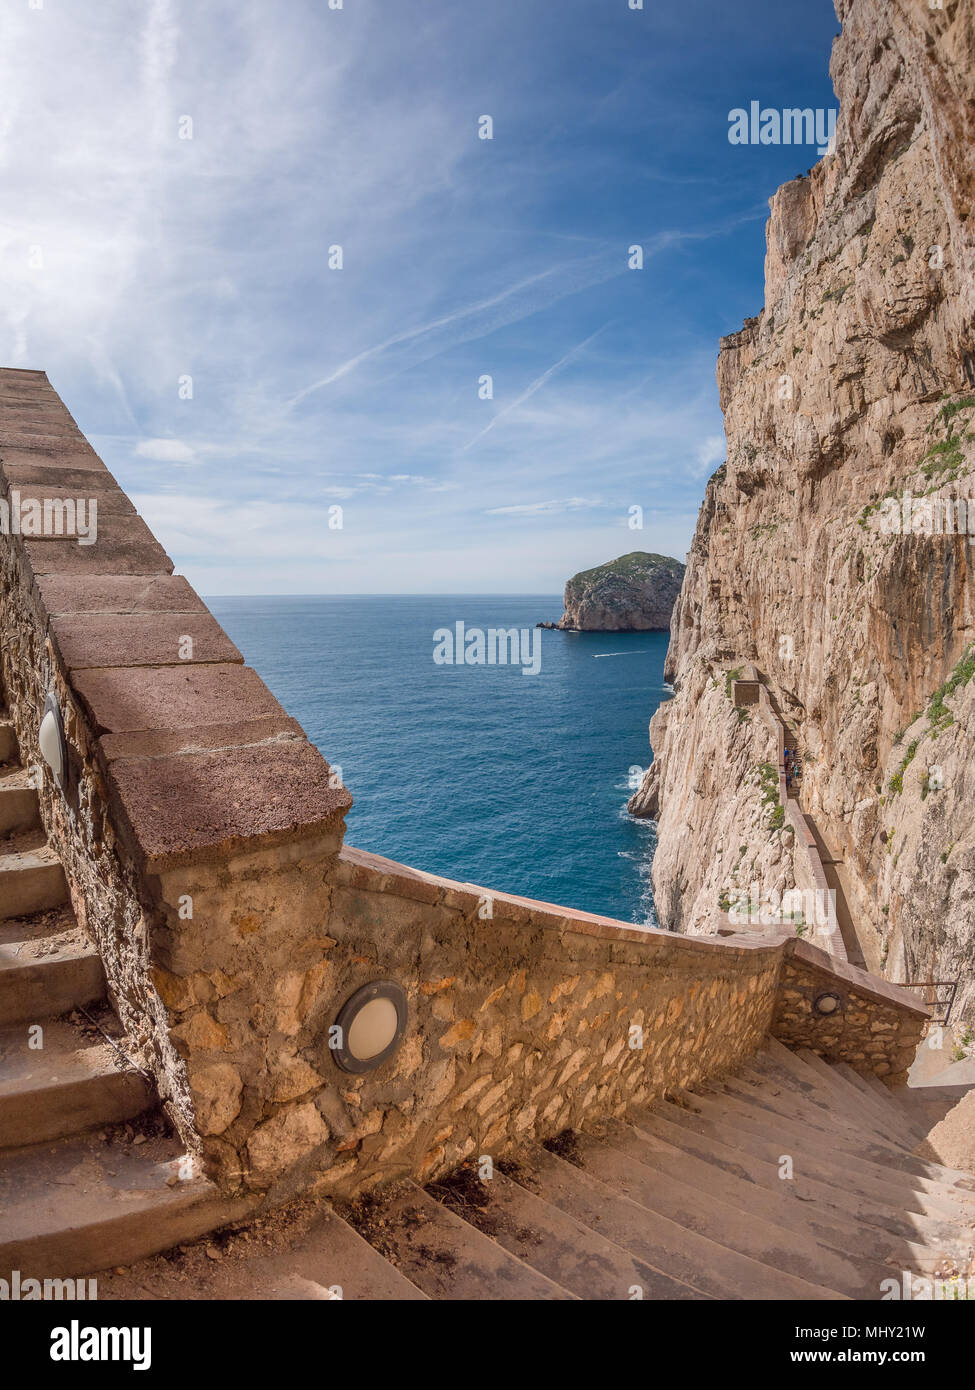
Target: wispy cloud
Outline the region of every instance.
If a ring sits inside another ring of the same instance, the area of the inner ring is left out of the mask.
[[[178,440],[156,439],[139,440],[135,448],[136,456],[166,463],[187,464],[193,463],[196,457],[194,450],[186,444]]]
[[[572,511],[591,510],[604,505],[597,499],[590,499],[575,497],[537,502],[517,504],[487,509],[487,515],[530,516],[543,516]]]
[[[579,357],[592,342],[602,334],[609,325],[605,323],[602,327],[571,348],[558,360],[532,381],[526,389],[510,403],[502,407],[485,427],[463,446],[461,453],[466,452],[495,428],[498,423],[508,415],[517,410],[541,390],[552,377],[570,362]]]
[[[727,123],[710,92],[721,64],[707,70],[671,15],[564,0],[559,35],[537,7],[510,0],[471,9],[440,0],[359,0],[336,11],[314,1],[118,0],[30,9],[24,0],[0,12],[0,266],[0,360],[44,369],[123,486],[141,497],[163,543],[198,583],[229,589],[464,587],[459,572],[474,584],[551,588],[621,545],[629,506],[645,508],[647,547],[682,555],[689,541],[703,477],[723,453],[713,376],[715,338],[753,308],[757,287],[716,268],[726,238],[759,238],[753,219],[768,188],[759,176],[750,183],[702,138],[703,122]],[[667,94],[648,82],[648,57],[676,74]],[[495,140],[477,139],[477,116],[495,113]],[[344,531],[327,532],[328,506],[345,506]],[[644,247],[644,271],[628,269],[630,245]],[[344,246],[344,269],[328,269],[330,245]],[[478,381],[493,376],[495,399],[479,399]],[[672,92],[687,87],[687,108],[674,109]]]

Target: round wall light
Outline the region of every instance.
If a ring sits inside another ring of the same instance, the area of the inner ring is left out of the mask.
[[[837,994],[828,992],[819,995],[814,1002],[814,1008],[817,1013],[824,1016],[828,1016],[838,1011],[841,1007],[842,1000]]]
[[[63,786],[67,765],[67,748],[61,711],[53,694],[48,694],[44,713],[39,732],[39,743],[41,755],[51,770],[58,785]]]
[[[360,1074],[376,1069],[392,1056],[401,1044],[408,1020],[407,998],[402,988],[394,981],[380,980],[365,985],[349,998],[340,1011],[330,1031],[330,1048],[334,1060],[339,1067],[348,1072]]]

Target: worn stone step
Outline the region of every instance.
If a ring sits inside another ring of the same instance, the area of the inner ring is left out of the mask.
[[[874,1097],[872,1092],[861,1089],[855,1072],[843,1063],[829,1063],[808,1049],[798,1049],[797,1056],[820,1075],[824,1083],[832,1086],[838,1098],[849,1107],[849,1111],[861,1117],[861,1123],[869,1123],[879,1132],[888,1136],[888,1140],[896,1143],[910,1151],[914,1146],[915,1141],[908,1128],[898,1123],[900,1117],[887,1115],[881,1110],[881,1102]],[[892,1123],[896,1132],[891,1133]]]
[[[12,923],[0,923],[0,1028],[19,1023],[38,1023],[101,999],[105,991],[105,976],[100,958],[70,915],[55,911],[40,918],[41,930],[32,930],[32,922],[20,920]]]
[[[864,1111],[859,1094],[847,1087],[840,1087],[832,1064],[823,1069],[813,1066],[775,1040],[769,1039],[767,1049],[755,1059],[756,1063],[766,1074],[788,1079],[791,1085],[804,1095],[815,1098],[819,1104],[831,1108],[837,1104],[842,1106],[845,1114],[853,1116],[861,1126],[864,1121]],[[883,1137],[891,1137],[890,1115],[881,1117],[878,1111],[871,1109],[867,1124]],[[908,1126],[902,1134],[898,1131],[899,1142],[904,1142],[913,1150],[914,1142]],[[878,1078],[873,1077],[873,1081],[885,1091]]]
[[[820,1109],[811,1110],[785,1088],[768,1082],[761,1086],[752,1076],[749,1080],[743,1073],[742,1077],[724,1077],[720,1087],[709,1084],[701,1089],[705,1093],[725,1095],[750,1108],[751,1113],[761,1120],[779,1122],[808,1137],[809,1142],[835,1150],[837,1157],[845,1163],[869,1162],[891,1173],[897,1171],[911,1175],[927,1191],[943,1191],[951,1200],[971,1205],[975,1216],[975,1192],[968,1190],[975,1179],[972,1175],[941,1168],[935,1163],[918,1157],[903,1145],[884,1139],[874,1130],[866,1127],[859,1136],[845,1127],[834,1130],[822,1125]]]
[[[609,1240],[629,1251],[641,1262],[714,1298],[732,1300],[832,1300],[846,1297],[755,1260],[642,1206],[577,1164],[584,1161],[580,1154],[573,1163],[542,1148],[532,1148],[519,1155],[518,1182],[531,1181],[542,1198]]]
[[[433,1299],[449,1301],[466,1300],[570,1300],[576,1296],[526,1264],[442,1205],[415,1183],[406,1182],[370,1208],[370,1222],[359,1227],[360,1233],[396,1266],[404,1276]]]
[[[458,1189],[456,1173],[444,1186],[448,1208],[524,1262],[581,1299],[609,1301],[639,1298],[667,1301],[700,1299],[703,1295],[691,1287],[639,1261],[625,1250],[503,1173],[497,1171],[491,1179],[480,1183],[474,1171],[465,1166],[459,1171],[469,1179]]]
[[[208,1180],[196,1177],[180,1180],[181,1151],[174,1140],[152,1138],[140,1147],[102,1142],[92,1135],[0,1154],[0,1271],[19,1270],[22,1277],[45,1279],[72,1277],[130,1263],[248,1215],[255,1207],[255,1199],[226,1200]]]
[[[255,1241],[247,1247],[245,1256],[235,1258],[234,1241],[224,1248],[224,1257],[218,1261],[207,1258],[196,1262],[190,1277],[180,1259],[153,1258],[117,1273],[98,1274],[98,1297],[101,1302],[124,1300],[186,1300],[189,1277],[194,1300],[263,1301],[429,1301],[425,1295],[330,1208],[321,1203],[305,1229],[282,1249],[264,1249]]]
[[[966,1249],[949,1227],[950,1237],[932,1232],[914,1227],[900,1210],[867,1200],[840,1185],[824,1183],[801,1175],[783,1179],[781,1167],[672,1120],[669,1115],[677,1108],[662,1102],[651,1110],[631,1113],[630,1120],[647,1138],[662,1141],[669,1151],[665,1166],[658,1156],[657,1165],[679,1173],[686,1183],[719,1196],[747,1210],[758,1186],[780,1225],[803,1224],[816,1239],[835,1250],[876,1262],[894,1260],[904,1267],[920,1270],[940,1264],[944,1257],[961,1258]]]
[[[789,1125],[797,1125],[810,1136],[813,1142],[834,1146],[845,1161],[863,1159],[880,1166],[888,1172],[897,1170],[910,1175],[925,1191],[943,1195],[951,1201],[970,1208],[971,1215],[975,1218],[975,1175],[954,1169],[949,1169],[916,1155],[905,1145],[884,1137],[865,1125],[860,1137],[848,1129],[832,1131],[822,1125],[820,1108],[811,1109],[800,1099],[794,1099],[785,1088],[766,1083],[760,1086],[752,1073],[750,1080],[746,1068],[741,1077],[725,1077],[722,1090],[777,1118],[782,1116]]]
[[[931,1245],[937,1242],[955,1243],[963,1235],[952,1219],[939,1212],[924,1211],[925,1199],[907,1188],[876,1182],[857,1173],[842,1170],[807,1149],[790,1148],[796,1180],[816,1184],[817,1195],[832,1194],[832,1204],[845,1211],[847,1203],[855,1201],[859,1217],[897,1236]],[[777,1168],[783,1155],[782,1137],[740,1122],[738,1117],[712,1106],[706,1096],[688,1094],[683,1105],[664,1101],[658,1107],[670,1121],[696,1136],[721,1143],[745,1160],[755,1160]]]
[[[0,766],[7,763],[16,763],[19,756],[18,742],[13,724],[10,720],[0,717]]]
[[[818,1110],[826,1116],[825,1130],[835,1134],[837,1116],[841,1130],[859,1140],[866,1131],[875,1134],[882,1143],[893,1142],[912,1151],[915,1143],[906,1130],[902,1133],[890,1117],[883,1117],[872,1104],[865,1108],[862,1095],[830,1065],[825,1064],[822,1070],[815,1068],[787,1049],[777,1047],[757,1055],[752,1061],[752,1069],[765,1078],[782,1084],[795,1095],[815,1104],[817,1122],[824,1125]]]
[[[40,817],[38,793],[29,783],[29,775],[25,769],[16,769],[0,777],[0,839],[35,829],[40,826]]]
[[[891,1088],[886,1085],[881,1078],[871,1074],[866,1074],[861,1079],[865,1081],[878,1096],[882,1096],[897,1112],[903,1116],[912,1132],[923,1138],[923,1128],[914,1122],[901,1103],[900,1097],[907,1087]]]
[[[895,1136],[909,1148],[913,1149],[922,1136],[912,1126],[903,1111],[899,1110],[892,1097],[878,1077],[862,1075],[847,1063],[836,1063],[832,1069],[842,1075],[853,1088],[858,1091],[865,1103],[871,1106],[881,1125],[887,1132]],[[883,1094],[878,1094],[876,1087]]]
[[[797,1120],[841,1148],[857,1153],[870,1149],[878,1162],[901,1164],[911,1162],[911,1151],[881,1131],[879,1124],[861,1110],[859,1123],[846,1108],[846,1100],[835,1100],[830,1108],[809,1096],[797,1092],[791,1079],[781,1079],[764,1070],[748,1065],[737,1075],[724,1078],[726,1089],[777,1115]]]
[[[70,1022],[51,1020],[40,1025],[40,1033],[27,1023],[0,1031],[0,1148],[12,1148],[69,1136],[90,1128],[131,1119],[155,1103],[152,1087],[140,1073],[124,1065],[109,1041],[92,1041]]]
[[[688,1103],[700,1105],[705,1114],[720,1126],[749,1136],[759,1147],[760,1155],[777,1161],[786,1152],[794,1158],[795,1170],[827,1181],[842,1182],[865,1195],[889,1202],[903,1209],[952,1221],[970,1218],[967,1210],[940,1186],[897,1169],[859,1158],[825,1138],[819,1132],[753,1105],[730,1092],[702,1090],[686,1097]]]
[[[710,1192],[699,1190],[659,1170],[630,1126],[613,1124],[605,1127],[605,1142],[583,1133],[576,1137],[587,1171],[644,1207],[781,1272],[795,1275],[810,1283],[855,1297],[875,1296],[879,1283],[795,1226],[787,1228],[770,1219],[758,1190],[748,1211],[731,1206]]]
[[[67,886],[62,866],[57,856],[49,846],[42,842],[18,846],[6,852],[0,846],[0,920],[20,917],[54,908],[66,902],[68,898]]]

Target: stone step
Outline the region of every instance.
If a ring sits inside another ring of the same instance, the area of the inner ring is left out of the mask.
[[[872,1120],[864,1119],[864,1127],[859,1137],[844,1124],[843,1130],[833,1129],[821,1119],[825,1112],[789,1095],[789,1090],[766,1083],[761,1087],[743,1073],[743,1079],[726,1079],[725,1090],[741,1098],[746,1098],[770,1112],[814,1129],[816,1141],[833,1144],[844,1158],[862,1159],[912,1176],[924,1191],[939,1192],[971,1209],[971,1215],[975,1217],[975,1175],[949,1168],[915,1154],[914,1146],[884,1137],[872,1125]],[[846,1079],[837,1079],[854,1097],[853,1104],[859,1104],[857,1095]]]
[[[793,1274],[779,1271],[676,1223],[643,1206],[599,1179],[594,1173],[542,1148],[532,1148],[519,1155],[519,1166],[515,1173],[518,1182],[530,1182],[544,1200],[628,1251],[642,1263],[713,1298],[731,1300],[841,1300],[845,1295],[811,1284]]]
[[[591,1229],[502,1172],[496,1172],[490,1180],[480,1181],[476,1170],[465,1164],[435,1190],[448,1193],[444,1200],[449,1209],[504,1247],[509,1252],[582,1300],[629,1301],[636,1297],[663,1301],[701,1299],[700,1292],[634,1258],[629,1252]]]
[[[632,1124],[649,1138],[660,1141],[668,1147],[666,1166],[658,1156],[658,1166],[678,1171],[686,1183],[719,1196],[747,1210],[754,1199],[756,1185],[780,1225],[802,1224],[822,1245],[875,1262],[890,1260],[919,1271],[939,1265],[946,1255],[959,1259],[966,1250],[949,1227],[950,1237],[915,1229],[898,1209],[867,1200],[841,1186],[826,1184],[801,1175],[783,1179],[781,1167],[680,1124],[669,1117],[672,1107],[663,1102],[652,1110],[631,1113]]]
[[[914,1130],[904,1113],[898,1107],[880,1079],[875,1076],[863,1076],[847,1063],[836,1063],[833,1070],[842,1075],[860,1095],[866,1104],[871,1106],[881,1125],[907,1147],[913,1149],[922,1136]]]
[[[570,1300],[576,1296],[509,1253],[499,1243],[453,1213],[410,1180],[366,1208],[358,1208],[354,1219],[360,1234],[393,1263],[410,1282],[435,1300]]]
[[[730,1095],[699,1092],[685,1096],[686,1104],[699,1110],[706,1119],[712,1121],[719,1136],[738,1147],[744,1147],[757,1156],[777,1164],[785,1153],[793,1157],[795,1173],[828,1183],[841,1184],[867,1198],[886,1203],[905,1212],[934,1217],[940,1223],[955,1222],[961,1215],[958,1204],[928,1195],[918,1180],[876,1164],[858,1160],[848,1153],[810,1137],[810,1132],[788,1124],[765,1112],[757,1112]]]
[[[628,1125],[605,1126],[605,1142],[583,1133],[576,1137],[584,1167],[609,1186],[631,1198],[641,1206],[782,1273],[792,1274],[814,1285],[858,1298],[878,1296],[879,1279],[873,1279],[796,1227],[787,1228],[768,1218],[759,1190],[747,1211],[729,1205],[711,1192],[699,1190],[664,1173],[647,1161],[651,1157]]]
[[[833,1085],[838,1095],[842,1095],[851,1112],[862,1117],[861,1122],[869,1118],[874,1127],[910,1151],[914,1146],[915,1141],[908,1126],[900,1124],[898,1116],[885,1114],[880,1103],[868,1089],[860,1089],[857,1074],[843,1063],[830,1064],[809,1049],[801,1049],[796,1053],[802,1061],[819,1073],[825,1082]],[[891,1124],[895,1126],[896,1134],[890,1135]]]
[[[906,1129],[901,1133],[890,1116],[884,1117],[871,1105],[865,1109],[861,1093],[826,1063],[821,1071],[779,1045],[753,1058],[753,1069],[765,1079],[777,1081],[794,1094],[814,1103],[823,1113],[815,1118],[831,1133],[835,1133],[837,1115],[844,1132],[859,1140],[866,1131],[873,1132],[882,1143],[894,1142],[912,1151],[915,1142]]]
[[[791,1086],[805,1096],[812,1098],[829,1109],[839,1103],[848,1117],[854,1117],[861,1126],[864,1122],[864,1110],[859,1097],[847,1084],[840,1086],[831,1065],[822,1070],[813,1066],[775,1040],[770,1039],[766,1050],[754,1060],[764,1074],[774,1075],[787,1080]],[[890,1116],[871,1109],[867,1123],[883,1138],[890,1138]],[[913,1148],[914,1141],[908,1126],[903,1135],[904,1142],[910,1141],[908,1147]],[[881,1082],[874,1077],[876,1084],[884,1089]]]
[[[829,1107],[807,1095],[802,1095],[795,1089],[793,1080],[771,1075],[767,1069],[750,1066],[742,1069],[739,1075],[724,1079],[727,1089],[777,1115],[797,1120],[844,1149],[857,1153],[870,1149],[877,1161],[899,1164],[912,1160],[910,1149],[881,1132],[880,1124],[861,1107],[859,1121],[846,1109],[849,1086],[844,1079],[833,1083],[843,1086],[842,1097],[837,1097]]]
[[[70,911],[56,910],[35,918],[0,921],[0,1028],[20,1023],[38,1023],[99,1000],[105,995],[105,980],[101,959],[78,926]]]
[[[16,769],[5,775],[0,775],[0,839],[35,829],[40,826],[39,794],[29,783],[29,774],[24,769]]]
[[[916,1158],[905,1149],[879,1143],[871,1133],[866,1132],[860,1145],[846,1133],[831,1133],[810,1121],[779,1094],[773,1094],[768,1086],[762,1091],[730,1076],[720,1088],[704,1087],[700,1094],[721,1097],[732,1106],[736,1114],[781,1135],[788,1134],[793,1143],[824,1154],[832,1154],[834,1162],[845,1170],[872,1171],[877,1180],[889,1182],[907,1179],[916,1192],[930,1194],[935,1201],[944,1201],[946,1214],[969,1215],[975,1219],[975,1193],[970,1190],[973,1176]]]
[[[56,854],[41,838],[29,837],[23,844],[20,840],[7,841],[6,846],[0,846],[0,920],[22,917],[57,907],[68,900],[68,890],[62,866]]]
[[[19,756],[18,742],[13,724],[10,720],[0,717],[0,766],[7,763],[16,763]]]
[[[186,1300],[190,1288],[194,1300],[267,1301],[429,1301],[426,1296],[328,1206],[320,1204],[306,1229],[283,1249],[263,1249],[263,1242],[249,1242],[241,1256],[233,1238],[225,1245],[219,1262],[207,1257],[193,1261],[189,1275],[182,1259],[154,1258],[121,1271],[98,1274],[98,1301],[137,1300]],[[201,1247],[183,1247],[188,1263]]]
[[[182,1155],[175,1140],[150,1138],[141,1147],[116,1141],[105,1143],[93,1136],[82,1137],[0,1154],[0,1271],[19,1270],[22,1278],[54,1279],[77,1276],[128,1264],[246,1216],[255,1207],[255,1199],[226,1200],[208,1180],[196,1177],[180,1180]]]
[[[153,1089],[140,1073],[124,1064],[109,1041],[93,1041],[70,1022],[51,1020],[40,1025],[40,1035],[27,1023],[0,1031],[0,1149],[29,1145],[76,1134],[86,1129],[131,1119],[154,1104]]]

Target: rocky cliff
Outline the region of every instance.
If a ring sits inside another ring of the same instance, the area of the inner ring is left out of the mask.
[[[667,674],[677,692],[650,723],[655,760],[630,808],[660,821],[653,878],[661,923],[683,931],[713,931],[719,904],[750,883],[763,895],[795,883],[791,833],[769,814],[765,773],[771,749],[763,725],[731,704],[729,672],[754,662],[799,749],[803,773],[800,799],[835,866],[850,921],[868,967],[898,981],[961,979],[958,1015],[975,1012],[975,666],[971,533],[975,528],[975,5],[947,0],[935,9],[920,0],[836,0],[843,33],[835,42],[830,70],[840,105],[835,153],[775,193],[767,229],[765,307],[721,345],[717,374],[727,436],[727,460],[708,484],[672,629]]]
[[[645,631],[668,629],[684,575],[685,565],[672,558],[647,552],[635,551],[595,568],[581,572],[567,582],[564,593],[564,614],[556,626],[562,630]]]

